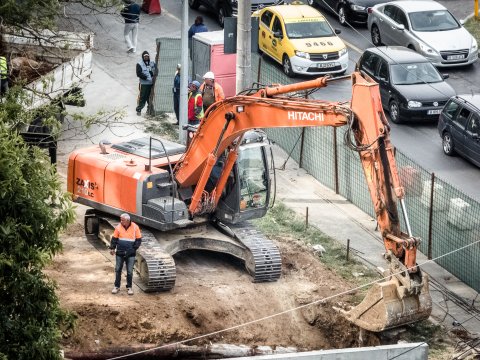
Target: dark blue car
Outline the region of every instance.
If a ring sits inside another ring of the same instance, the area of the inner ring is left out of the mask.
[[[467,94],[465,95],[458,95],[451,98],[445,106],[440,115],[438,126],[439,133],[442,138],[442,145],[444,153],[450,156],[458,154],[470,161],[480,168],[480,94]]]

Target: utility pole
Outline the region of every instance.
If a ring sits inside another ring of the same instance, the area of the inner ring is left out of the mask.
[[[238,1],[237,35],[236,80],[236,93],[237,93],[251,86],[252,82],[251,73],[251,0],[245,0],[241,1]]]
[[[181,61],[180,84],[180,104],[179,113],[180,117],[179,122],[179,140],[181,144],[186,144],[186,131],[183,130],[182,127],[187,124],[188,94],[187,88],[188,86],[188,75],[189,67],[188,58],[189,54],[188,43],[188,0],[182,0],[181,45],[182,52],[181,53]]]

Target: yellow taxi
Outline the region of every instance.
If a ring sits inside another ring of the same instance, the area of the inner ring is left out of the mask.
[[[266,7],[254,13],[259,19],[259,50],[283,65],[283,72],[292,78],[296,74],[314,75],[331,74],[343,74],[348,68],[348,51],[345,44],[338,36],[341,30],[334,30],[323,15],[313,7],[306,5],[296,5],[290,4]]]

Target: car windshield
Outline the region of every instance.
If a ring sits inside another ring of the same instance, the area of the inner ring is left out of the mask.
[[[309,20],[307,21],[288,23],[285,24],[288,38],[293,39],[307,38],[328,37],[333,36],[334,34],[330,26],[326,21],[318,20]]]
[[[409,14],[409,16],[412,27],[413,30],[421,32],[444,31],[449,30],[456,29],[460,27],[460,25],[454,17],[446,10],[436,10],[434,11],[429,11],[413,12]]]
[[[406,85],[426,83],[434,83],[443,81],[442,77],[433,65],[429,62],[424,62],[422,63],[400,64],[392,65],[391,70],[392,82],[397,85]]]

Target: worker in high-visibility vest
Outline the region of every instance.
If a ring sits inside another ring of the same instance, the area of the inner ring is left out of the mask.
[[[8,69],[7,60],[5,56],[0,56],[0,82],[1,80],[0,89],[0,96],[4,96],[8,90]]]
[[[132,283],[134,263],[135,261],[136,251],[140,246],[142,241],[142,237],[139,226],[130,220],[129,214],[123,213],[120,218],[120,224],[117,225],[111,239],[110,251],[111,255],[116,255],[115,280],[114,287],[112,291],[113,294],[117,294],[120,290],[121,276],[124,263],[126,263],[127,271],[127,292],[129,295],[133,295]]]

